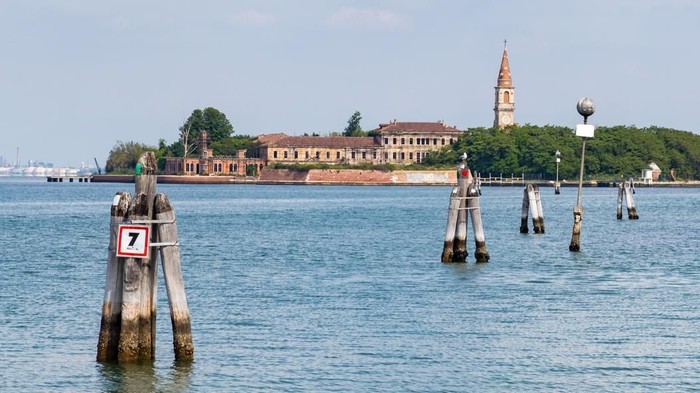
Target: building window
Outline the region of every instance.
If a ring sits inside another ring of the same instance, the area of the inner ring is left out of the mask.
[[[284,151],[283,155],[285,160],[286,159],[288,158],[288,152],[286,151]]]
[[[238,172],[238,168],[237,164],[234,164],[233,166],[233,170],[236,174]]]
[[[384,144],[387,145],[388,145],[389,141],[389,139],[385,137],[384,140]]]
[[[510,93],[509,91],[505,91],[503,95],[504,99],[504,103],[510,103]]]
[[[375,159],[377,159],[377,152],[375,149],[373,152],[373,159],[377,160]]]
[[[450,145],[453,144],[453,138],[451,138],[450,137],[449,142]]]
[[[317,160],[320,159],[320,153],[318,150],[315,155],[315,157]]]
[[[278,153],[277,151],[273,151],[273,158],[277,159],[276,158],[278,157]]]
[[[397,138],[393,138],[393,142],[392,142],[395,146],[397,143]]]
[[[438,138],[434,138],[433,141],[433,145],[437,145],[438,144],[437,139]]]
[[[305,153],[305,158],[308,159],[310,158],[309,152],[307,150]]]
[[[328,150],[326,153],[326,159],[330,159],[330,153]]]
[[[403,152],[401,152],[401,160],[405,160],[405,153]]]
[[[397,154],[398,153],[394,152],[392,154],[394,160],[398,159],[397,158]]]
[[[409,145],[413,145],[413,138],[409,138]]]
[[[298,159],[298,151],[294,151],[294,159]]]
[[[365,160],[366,158],[366,152],[363,151],[362,154],[362,159]]]
[[[336,159],[340,159],[340,152],[338,152],[340,151],[336,152]]]
[[[409,152],[409,160],[412,160],[413,158],[413,153],[411,152]]]
[[[355,151],[351,152],[351,159],[353,159],[354,161],[355,157],[355,152],[353,152]]]
[[[232,173],[233,171],[233,164],[229,164],[229,173]]]
[[[441,142],[443,146],[444,144],[445,146],[445,138],[442,138]]]
[[[401,138],[401,144],[404,145],[405,143],[405,138]]]

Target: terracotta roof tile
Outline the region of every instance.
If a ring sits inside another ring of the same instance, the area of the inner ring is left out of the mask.
[[[382,133],[404,133],[408,132],[419,133],[451,133],[458,134],[463,132],[452,126],[448,126],[441,122],[397,122],[395,121],[387,124],[380,124],[380,128],[373,130]]]
[[[267,143],[268,147],[306,147],[329,148],[368,148],[379,147],[379,143],[376,143],[374,137],[340,137],[286,136],[286,137],[274,140]]]
[[[287,137],[287,135],[283,133],[276,133],[274,134],[262,134],[257,137],[256,141],[260,144],[264,144]]]

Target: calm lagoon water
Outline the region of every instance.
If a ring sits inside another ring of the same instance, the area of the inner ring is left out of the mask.
[[[700,391],[700,189],[639,188],[635,196],[640,220],[616,220],[616,188],[585,188],[583,194],[584,216],[580,253],[568,252],[577,189],[564,187],[557,197],[551,188],[542,188],[546,234],[519,234],[522,188],[484,188],[481,204],[490,263],[476,265],[472,254],[466,264],[440,264],[450,187],[388,187],[209,185],[158,185],[175,206],[180,237],[183,270],[191,316],[196,360],[188,365],[174,362],[166,293],[160,276],[157,335],[157,359],[152,363],[123,366],[95,362],[105,275],[110,204],[116,191],[134,191],[131,184],[46,183],[39,179],[0,178],[0,392],[191,391],[379,392],[560,391]],[[468,248],[473,254],[473,237],[469,234]]]

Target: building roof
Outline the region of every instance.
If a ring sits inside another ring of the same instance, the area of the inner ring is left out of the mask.
[[[266,144],[286,137],[289,136],[283,133],[276,133],[274,134],[262,134],[257,137],[256,141],[260,144]]]
[[[504,45],[504,47],[501,64],[498,77],[498,87],[512,87],[512,81],[509,64],[507,49]]]
[[[373,137],[343,137],[299,136],[285,136],[286,137],[275,139],[265,143],[268,147],[280,147],[285,148],[300,147],[331,148],[371,148],[380,146]]]
[[[386,133],[390,134],[397,133],[429,133],[452,134],[458,134],[462,132],[455,127],[445,125],[442,121],[434,122],[399,122],[395,120],[387,124],[380,124],[378,129],[374,130],[382,134]]]

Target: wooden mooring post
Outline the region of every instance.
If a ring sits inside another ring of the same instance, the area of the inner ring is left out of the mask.
[[[635,192],[634,183],[632,179],[629,181],[623,182],[618,185],[617,213],[617,219],[622,219],[622,212],[623,196],[627,207],[628,215],[628,219],[632,220],[639,219],[639,218],[633,196]]]
[[[544,216],[541,201],[540,191],[538,185],[530,183],[524,188],[521,215],[520,233],[528,233],[528,210],[532,216],[533,228],[534,233],[539,234],[545,233],[544,220]]]
[[[135,194],[133,198],[123,192],[117,193],[113,201],[106,283],[97,353],[97,361],[109,361],[130,362],[155,359],[157,265],[159,251],[162,260],[171,313],[176,360],[192,360],[194,352],[191,335],[190,319],[185,295],[181,269],[174,212],[166,196],[156,193],[157,168],[154,153],[148,152],[141,156],[135,170]]]
[[[466,152],[462,158],[463,162],[458,166],[458,186],[453,189],[450,196],[444,245],[441,260],[445,262],[465,262],[468,255],[466,244],[468,217],[471,217],[476,246],[475,257],[477,262],[488,262],[489,256],[486,246],[484,232],[480,214],[479,189],[466,163]]]

